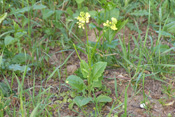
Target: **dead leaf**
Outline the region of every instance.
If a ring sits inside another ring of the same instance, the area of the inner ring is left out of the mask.
[[[77,70],[77,66],[75,65],[71,65],[67,66],[67,72],[68,74],[72,74]]]
[[[174,104],[174,101],[170,102],[164,105],[166,106],[170,106]]]

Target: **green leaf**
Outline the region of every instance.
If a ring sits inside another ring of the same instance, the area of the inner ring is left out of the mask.
[[[97,11],[93,10],[94,11],[89,11],[89,13],[91,17],[95,17],[97,13]]]
[[[20,54],[15,55],[12,60],[13,63],[23,63],[27,60],[31,58],[28,54],[22,53],[18,53]]]
[[[16,10],[14,13],[14,14],[23,13],[30,11],[31,7],[32,6],[27,6],[29,7],[25,7],[21,9]]]
[[[92,98],[80,96],[76,96],[73,100],[79,107],[81,107],[89,103],[92,99]]]
[[[100,77],[102,79],[98,79],[98,81],[94,81],[93,83],[93,87],[96,87],[101,88],[102,87],[102,83],[103,77],[102,78]]]
[[[37,104],[37,105],[34,109],[30,115],[30,117],[36,117],[36,116],[38,112],[38,110],[41,105],[41,103]]]
[[[35,5],[37,4],[33,5],[33,9],[35,10],[39,10],[47,8],[46,6],[41,4],[37,5]]]
[[[98,81],[98,79],[101,75],[102,77],[102,74],[104,71],[107,65],[107,62],[97,62],[99,63],[95,63],[92,68],[92,76],[90,78],[92,77],[93,82],[94,81]]]
[[[3,82],[0,82],[0,92],[5,96],[9,96],[11,92],[11,91],[7,84]]]
[[[60,19],[63,12],[64,11],[58,10],[54,11],[56,12],[56,18],[59,19]]]
[[[131,30],[133,31],[137,31],[137,27],[132,23],[127,23],[127,27]]]
[[[24,35],[28,33],[25,31],[21,31],[23,32],[19,32],[15,33],[15,38],[20,38],[24,36]]]
[[[89,26],[90,29],[95,29],[96,27],[97,26],[93,23],[90,23]]]
[[[43,19],[45,19],[45,20],[55,13],[53,10],[48,9],[45,9],[42,11]]]
[[[160,44],[154,47],[156,53],[163,52],[169,49],[170,47],[167,45]]]
[[[139,6],[140,8],[140,3],[138,2],[132,2],[132,3],[127,5],[125,9],[126,10],[126,14],[131,13],[129,12],[133,12],[131,11],[138,8]]]
[[[110,18],[112,18],[113,17],[118,19],[119,15],[119,9],[116,8],[116,9],[111,10],[110,13]]]
[[[67,13],[71,16],[73,16],[71,15],[75,13],[72,11],[72,7],[68,7],[66,10]]]
[[[138,10],[140,11],[135,10],[134,12],[129,15],[140,16],[144,16],[147,15],[145,16],[150,15],[148,14],[150,13],[145,10]]]
[[[169,37],[173,37],[171,38],[175,37],[169,33],[165,31],[157,31],[155,32],[159,34],[160,32],[162,36]]]
[[[116,26],[118,28],[117,32],[118,32],[127,24],[128,20],[127,18],[126,20],[122,21],[118,21],[118,22]]]
[[[6,46],[14,43],[17,39],[16,39],[11,36],[6,36],[4,41],[5,45]]]
[[[0,68],[2,63],[3,62],[2,59],[2,54],[0,57]]]
[[[97,102],[111,102],[112,100],[113,99],[108,96],[104,95],[101,95],[97,97]]]
[[[81,4],[84,0],[76,0],[77,4]]]
[[[81,92],[82,91],[86,89],[86,85],[85,85],[83,80],[79,77],[74,75],[69,76],[66,80],[66,84],[67,83],[73,88],[71,89],[76,89],[76,90]]]
[[[104,46],[108,47],[105,49],[110,48],[115,49],[118,44],[119,44],[118,39],[114,40],[112,40],[111,43],[110,43],[106,41],[104,44]]]
[[[171,22],[167,24],[166,24],[164,28],[166,28],[164,30],[170,33],[171,33],[175,34],[175,21],[173,21]]]
[[[28,67],[25,65],[22,66],[18,64],[12,64],[9,66],[9,70],[16,71],[24,72],[26,68],[27,67],[27,72],[31,70],[32,69]]]
[[[80,67],[82,73],[84,78],[88,78],[87,77],[89,74],[89,69],[90,71],[89,66],[84,60],[81,60]]]
[[[0,25],[5,18],[6,18],[7,14],[8,13],[4,13],[4,14],[0,16]]]

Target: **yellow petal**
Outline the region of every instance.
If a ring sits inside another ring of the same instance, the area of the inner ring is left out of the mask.
[[[90,17],[90,15],[87,11],[85,17],[88,18]]]
[[[117,19],[113,17],[111,19],[113,24],[117,24]]]
[[[117,30],[116,25],[112,25],[110,28],[113,30]]]
[[[84,12],[80,12],[80,16],[84,17],[85,13]]]

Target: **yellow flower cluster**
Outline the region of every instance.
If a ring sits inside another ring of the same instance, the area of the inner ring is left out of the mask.
[[[88,12],[84,13],[86,12],[80,12],[80,14],[77,18],[78,22],[77,23],[79,28],[83,28],[84,30],[84,25],[85,23],[89,23],[90,14]]]
[[[107,20],[106,23],[103,23],[103,26],[108,27],[109,27],[113,30],[117,30],[116,23],[117,25],[117,19],[112,17],[111,19],[112,21]]]

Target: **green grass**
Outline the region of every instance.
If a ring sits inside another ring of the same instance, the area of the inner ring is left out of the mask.
[[[129,116],[127,112],[127,108],[128,96],[127,92],[129,87],[133,88],[135,94],[140,93],[144,96],[143,103],[148,98],[144,91],[145,82],[147,77],[160,81],[168,85],[163,87],[163,92],[169,96],[169,98],[174,98],[174,91],[173,86],[170,81],[174,82],[175,64],[174,60],[175,56],[175,27],[174,23],[175,17],[175,4],[174,0],[128,0],[124,1],[120,0],[112,0],[108,1],[102,0],[92,0],[88,1],[82,0],[43,0],[39,1],[35,0],[17,0],[11,1],[0,0],[0,81],[0,115],[3,116],[53,116],[53,112],[56,111],[57,115],[61,116],[61,108],[59,104],[69,103],[69,109],[75,112],[79,115],[87,116],[89,114],[102,117],[104,108],[106,103],[97,101],[98,97],[95,96],[95,92],[102,91],[102,94],[110,97],[111,95],[105,87],[97,87],[93,89],[88,89],[89,92],[88,97],[95,98],[89,104],[96,109],[87,114],[85,105],[75,110],[76,105],[73,98],[82,94],[72,89],[65,81],[68,76],[67,67],[73,61],[69,61],[77,53],[81,61],[82,54],[86,55],[90,70],[92,70],[92,65],[100,61],[107,62],[107,69],[115,68],[114,65],[124,68],[131,79],[121,94],[120,89],[119,81],[113,78],[114,84],[115,100],[112,96],[113,101],[108,116],[118,115],[122,114],[123,117]],[[91,16],[90,22],[86,31],[77,27],[76,18],[81,11],[89,12]],[[103,27],[103,23],[107,20],[111,20],[111,16],[118,19],[117,27],[118,31],[110,31]],[[85,41],[85,36],[88,37],[88,33],[94,32],[98,43]],[[54,65],[50,63],[51,56],[60,52],[62,55]],[[63,97],[67,96],[64,101],[60,101],[58,105],[54,103],[53,98],[58,98]],[[63,85],[71,89],[69,93],[60,92]],[[56,87],[59,94],[56,94],[51,82],[53,80],[58,83]],[[127,30],[134,31],[129,36],[125,34]],[[81,70],[76,74],[82,78]],[[119,95],[124,93],[124,99]],[[101,82],[105,83],[103,77]],[[126,38],[130,39],[126,42]],[[91,87],[90,83],[87,87]],[[87,80],[83,79],[84,83]],[[87,92],[82,92],[86,95]],[[15,104],[12,102],[16,100]],[[117,108],[119,111],[115,111]],[[124,31],[119,31],[121,29]],[[74,50],[76,47],[76,52]]]

